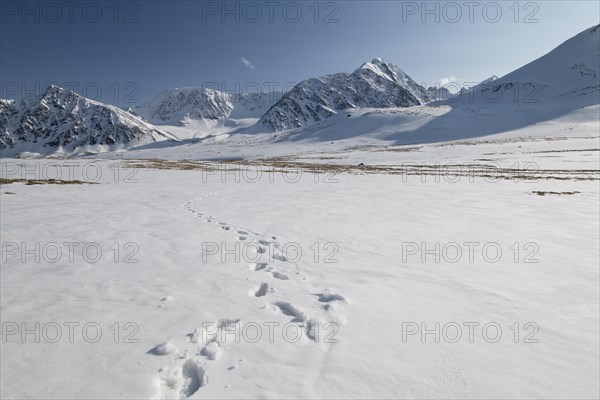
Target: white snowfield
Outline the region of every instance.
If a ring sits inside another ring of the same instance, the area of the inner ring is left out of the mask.
[[[80,159],[2,159],[3,179],[76,179],[98,183],[75,185],[10,183],[1,185],[2,266],[1,271],[2,353],[2,398],[590,398],[598,398],[599,315],[599,141],[597,125],[564,121],[543,129],[554,136],[489,137],[484,140],[413,146],[363,147],[351,151],[309,152],[257,162],[221,163]]]
[[[387,398],[511,398],[596,399],[600,397],[600,184],[600,105],[598,29],[591,28],[520,70],[473,89],[458,101],[446,101],[405,108],[351,108],[306,127],[270,133],[251,131],[258,116],[217,95],[210,111],[228,116],[223,120],[200,120],[189,117],[207,112],[182,100],[198,98],[196,88],[165,92],[169,104],[145,111],[161,118],[160,131],[178,138],[100,154],[55,152],[42,158],[36,150],[0,160],[0,226],[1,398],[82,399]],[[491,101],[485,90],[513,96],[515,88],[540,101],[528,102],[522,97]]]

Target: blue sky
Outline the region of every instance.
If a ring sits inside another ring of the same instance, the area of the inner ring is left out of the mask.
[[[0,97],[17,98],[38,91],[50,82],[69,87],[91,98],[123,106],[140,104],[166,88],[188,86],[220,87],[232,91],[249,91],[287,88],[305,78],[343,71],[350,72],[375,57],[381,57],[397,65],[420,83],[430,85],[455,79],[461,82],[477,82],[495,74],[501,76],[546,53],[572,36],[600,22],[600,6],[598,1],[458,1],[454,2],[348,1],[323,2],[307,1],[208,2],[186,1],[80,1],[16,1],[3,0],[0,4]]]

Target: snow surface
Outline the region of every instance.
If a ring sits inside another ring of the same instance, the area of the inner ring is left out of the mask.
[[[65,253],[59,262],[21,262],[20,254],[8,256],[1,269],[2,321],[34,324],[77,322],[73,344],[64,337],[56,343],[10,334],[2,345],[2,398],[343,398],[598,398],[599,344],[599,139],[595,127],[563,121],[560,125],[530,128],[555,134],[547,137],[522,136],[415,146],[362,147],[349,151],[310,152],[289,158],[289,162],[399,167],[416,165],[493,165],[510,170],[505,180],[476,175],[458,177],[450,170],[440,174],[340,173],[302,174],[292,165],[285,173],[247,165],[236,173],[231,164],[208,163],[217,170],[127,168],[132,164],[121,160],[118,179],[114,177],[114,160],[2,160],[3,176],[15,178],[15,163],[28,164],[26,171],[54,171],[57,164],[77,163],[73,177],[91,179],[89,162],[104,171],[98,185],[2,185],[1,204],[3,242],[28,243],[98,242],[106,254],[95,264],[75,252],[71,263]],[[419,254],[408,256],[402,243],[445,244],[480,242],[472,263],[465,248],[458,263]],[[420,334],[403,338],[408,323],[434,330],[436,321],[443,327],[462,326],[462,338],[453,344],[451,329],[437,343],[432,333],[422,341]],[[256,343],[227,336],[222,340],[203,335],[206,322],[220,332],[239,328],[253,338],[256,324],[262,327],[262,339]],[[238,259],[206,255],[206,243],[234,250],[237,243],[249,251]],[[94,321],[103,329],[102,339],[94,344],[81,339],[81,326]],[[486,243],[498,244],[504,255],[496,262],[487,261],[479,250]],[[501,326],[502,336],[494,344],[483,337],[482,326],[491,323]],[[303,335],[296,343],[283,339],[281,329],[287,323]],[[125,243],[136,243],[135,263],[124,263]],[[122,252],[116,263],[109,248],[117,242]],[[299,258],[283,248],[292,243],[303,252]],[[268,341],[268,323],[278,323],[272,342]],[[471,344],[465,324],[478,324]],[[113,326],[118,321],[120,337],[115,344]],[[318,322],[321,330],[317,341],[311,330]],[[336,342],[324,341],[335,329]],[[138,343],[124,342],[131,332]],[[521,250],[515,262],[514,243]],[[533,164],[537,170],[532,176],[527,171]],[[524,262],[534,249],[533,262]],[[515,344],[514,323],[520,332]],[[574,193],[539,195],[534,192]],[[315,260],[314,244],[321,248]],[[570,125],[577,134],[566,135]],[[257,168],[265,174],[257,180]]]
[[[1,398],[103,399],[180,398],[599,398],[600,364],[600,102],[598,86],[598,30],[590,29],[520,70],[477,87],[458,98],[407,108],[364,108],[343,110],[310,126],[273,133],[253,130],[258,116],[242,113],[223,96],[225,115],[199,119],[185,101],[167,107],[172,116],[156,128],[178,139],[147,143],[100,154],[57,152],[45,158],[33,144],[15,158],[0,159],[1,179],[59,179],[51,182],[1,182],[0,199],[2,246],[0,273],[1,349]],[[485,91],[508,93],[514,89],[540,89],[537,103],[504,99],[491,103]],[[147,132],[154,132],[155,126],[131,115]],[[1,101],[0,106],[10,111],[15,103]],[[75,178],[92,184],[63,184]],[[90,111],[105,110],[98,103]]]

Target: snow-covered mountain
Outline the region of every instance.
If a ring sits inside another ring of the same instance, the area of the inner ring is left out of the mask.
[[[598,104],[600,100],[600,24],[586,30],[566,41],[547,54],[506,75],[496,79],[491,78],[479,84],[460,96],[456,104],[472,104],[478,106],[489,106],[499,104],[534,104],[550,100],[554,103],[568,101],[574,101],[586,105]]]
[[[187,117],[195,119],[217,119],[225,117],[230,114],[233,109],[233,105],[228,95],[218,91],[210,89],[187,88],[177,89],[168,89],[158,94],[155,98],[148,102],[134,108],[133,111],[150,121],[162,123],[169,122],[178,122]]]
[[[216,120],[228,118],[259,118],[274,103],[282,97],[281,92],[238,93],[223,92],[208,88],[172,88],[159,93],[156,97],[146,103],[134,108],[135,113],[156,124],[179,124],[187,120]]]
[[[330,117],[340,111],[353,108],[379,108],[406,107],[424,104],[431,100],[427,91],[396,66],[386,62],[379,57],[370,62],[365,63],[352,73],[339,73],[305,80],[297,85],[263,115],[258,123],[262,128],[272,131],[277,131],[308,126],[313,123],[318,122]]]
[[[371,108],[361,107],[347,110],[343,113],[331,112],[329,117],[318,114],[315,123],[299,123],[300,127],[276,136],[273,140],[279,142],[320,141],[326,142],[346,140],[349,147],[369,141],[385,141],[400,144],[428,143],[473,138],[515,132],[520,135],[530,134],[525,132],[540,132],[533,127],[544,127],[544,134],[555,133],[563,123],[557,121],[577,121],[577,126],[598,127],[598,109],[600,102],[600,26],[595,26],[585,30],[538,59],[500,78],[492,76],[469,90],[447,99],[440,98],[421,106],[407,108],[376,105]],[[280,130],[289,125],[275,123],[290,121],[289,117],[299,115],[306,103],[313,105],[326,95],[318,91],[308,91],[305,84],[300,90],[299,97],[305,104],[292,98],[288,104],[284,103],[285,97],[261,120],[266,123],[271,123]],[[311,103],[305,98],[318,100]],[[262,126],[262,132],[269,128]],[[562,133],[568,135],[570,130]]]
[[[283,96],[279,93],[239,94],[222,92],[206,88],[187,88],[166,90],[147,103],[128,111],[87,99],[67,90],[51,85],[39,98],[27,98],[18,103],[11,100],[0,100],[0,149],[4,157],[23,151],[46,153],[57,150],[68,152],[116,150],[173,138],[203,140],[210,137],[218,141],[227,140],[231,134],[247,134],[268,133],[290,129],[290,134],[271,136],[273,140],[280,141],[309,139],[336,140],[360,136],[363,140],[369,137],[403,143],[418,143],[476,137],[512,131],[559,118],[590,106],[597,107],[600,103],[600,25],[585,30],[538,59],[500,78],[493,76],[470,89],[453,96],[436,88],[424,89],[397,67],[378,58],[364,64],[352,73],[341,73],[305,80]],[[585,120],[591,115],[588,111],[582,113]]]
[[[80,150],[91,150],[98,149],[113,150],[140,144],[145,144],[172,138],[144,120],[116,107],[88,99],[73,92],[51,84],[42,95],[23,99],[18,106],[13,100],[0,100],[0,149],[4,155],[21,151],[32,151],[45,153],[59,149],[69,152]]]

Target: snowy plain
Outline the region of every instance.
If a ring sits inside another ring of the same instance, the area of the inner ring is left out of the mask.
[[[598,398],[599,339],[599,139],[593,118],[585,122],[585,109],[575,124],[569,118],[515,132],[463,141],[377,148],[375,144],[316,152],[317,146],[301,142],[285,163],[152,161],[161,148],[122,153],[133,160],[86,158],[56,159],[2,159],[2,178],[69,178],[98,183],[78,185],[2,185],[1,197],[3,256],[2,277],[2,398],[461,398]],[[259,142],[238,148],[258,159],[264,149]],[[321,163],[322,171],[295,167],[292,163]],[[490,174],[470,165],[498,168]],[[390,167],[395,171],[370,170],[372,166]],[[226,144],[212,143],[206,154]],[[334,165],[352,165],[353,169],[334,169]],[[57,323],[62,335],[53,343]]]

